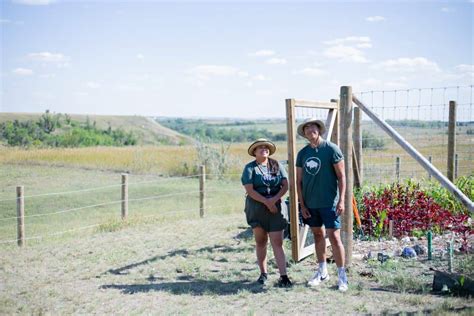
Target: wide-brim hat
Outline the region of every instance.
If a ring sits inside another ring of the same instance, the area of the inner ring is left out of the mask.
[[[297,132],[300,136],[305,137],[304,130],[305,127],[309,124],[315,124],[318,126],[320,135],[323,135],[326,130],[324,122],[318,119],[314,118],[311,118],[307,119],[297,127]]]
[[[255,157],[254,151],[258,146],[262,146],[263,145],[268,147],[269,149],[269,155],[275,154],[276,148],[275,144],[268,140],[264,138],[261,138],[256,140],[249,146],[248,150],[248,154]]]

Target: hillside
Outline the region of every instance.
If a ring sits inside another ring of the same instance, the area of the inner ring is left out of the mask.
[[[191,142],[191,138],[163,126],[151,118],[140,116],[89,115],[69,114],[69,115],[73,121],[86,122],[87,118],[92,122],[96,122],[97,128],[106,129],[110,125],[112,129],[116,129],[120,128],[126,131],[132,131],[138,136],[140,145],[167,144],[183,144]],[[0,123],[7,121],[17,120],[21,121],[36,120],[44,113],[0,113]]]

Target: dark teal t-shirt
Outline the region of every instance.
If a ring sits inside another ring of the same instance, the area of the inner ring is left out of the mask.
[[[321,208],[332,207],[336,205],[338,201],[338,180],[333,165],[344,159],[341,151],[338,146],[324,139],[317,148],[312,148],[309,144],[300,150],[297,156],[296,167],[302,167],[302,192],[305,205],[309,208]]]
[[[266,166],[258,164],[255,160],[245,166],[242,174],[241,181],[243,185],[249,184],[253,184],[253,188],[259,193],[265,196],[270,195],[275,195],[280,189],[282,184],[282,180],[288,178],[287,173],[284,167],[279,163],[279,172],[276,174],[271,174],[268,170]],[[270,190],[270,194],[268,194],[268,189]]]

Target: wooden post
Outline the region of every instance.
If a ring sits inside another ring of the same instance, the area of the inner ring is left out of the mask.
[[[345,210],[342,216],[342,230],[341,234],[342,240],[345,250],[345,266],[348,267],[351,265],[352,256],[353,224],[353,208],[352,204],[353,188],[352,152],[353,145],[352,138],[352,117],[353,113],[352,98],[352,88],[349,86],[342,86],[340,90],[340,119],[342,123],[340,137],[340,144],[342,152],[344,156],[345,165],[346,189],[344,200],[345,204]]]
[[[128,174],[122,174],[121,177],[122,182],[121,193],[122,197],[121,202],[122,200],[121,207],[121,216],[122,220],[123,220],[127,219],[128,215]]]
[[[454,155],[456,151],[456,101],[449,101],[449,112],[448,135],[448,146],[447,169],[447,177],[452,183],[454,180]]]
[[[456,152],[455,156],[454,167],[454,179],[457,179],[458,177],[458,155]]]
[[[294,140],[296,139],[296,129],[294,124],[295,120],[295,99],[286,99],[287,132],[288,160],[289,186],[289,204],[290,223],[291,233],[292,253],[292,257],[295,262],[299,262],[299,217],[298,202],[296,186],[296,168],[295,164],[296,154],[296,145]]]
[[[389,235],[390,239],[393,238],[393,220],[389,220]]]
[[[355,156],[356,165],[358,170],[358,177],[355,178],[354,185],[359,188],[361,187],[363,180],[363,169],[362,144],[361,123],[362,113],[359,107],[354,107],[354,133],[353,137]]]
[[[200,173],[199,178],[199,182],[200,202],[200,217],[203,218],[205,209],[205,186],[206,174],[206,170],[205,165],[201,165],[199,169]]]
[[[429,156],[428,159],[429,163],[432,164],[432,156]],[[428,172],[428,179],[431,180],[432,176],[431,177],[431,173]]]
[[[340,127],[341,129],[340,122],[340,116],[341,118],[340,111],[340,104],[338,99],[331,99],[330,102],[333,102],[337,104],[337,110],[336,119],[333,131],[331,136],[330,134],[330,141],[335,144],[340,145]]]
[[[24,186],[18,186],[16,187],[17,199],[17,242],[18,246],[22,247],[26,245],[25,240],[25,234],[24,213]]]
[[[398,155],[396,158],[395,166],[395,170],[397,182],[400,182],[400,167],[401,161],[400,163],[400,158]]]

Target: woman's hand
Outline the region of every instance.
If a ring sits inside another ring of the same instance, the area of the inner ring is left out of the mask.
[[[265,205],[271,213],[275,214],[279,211],[275,203],[275,199],[274,198],[270,198],[266,200]]]

